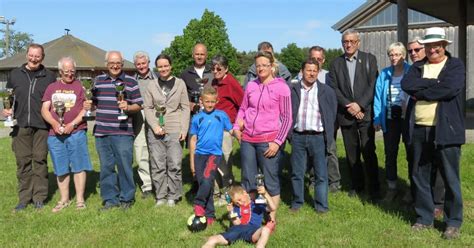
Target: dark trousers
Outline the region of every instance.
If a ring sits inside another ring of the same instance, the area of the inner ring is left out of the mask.
[[[195,174],[199,185],[198,190],[196,196],[194,200],[194,204],[201,206],[205,209],[205,216],[208,217],[215,218],[215,213],[213,197],[214,187],[214,180],[216,176],[218,164],[221,162],[221,156],[211,155],[203,155],[195,154]]]
[[[15,127],[12,134],[13,139],[12,144],[12,148],[15,154],[17,165],[17,173],[18,185],[19,203],[27,204],[32,201],[35,202],[43,202],[47,199],[48,193],[48,179],[47,156],[48,148],[47,146],[48,130],[41,129],[30,127],[25,128],[19,127]]]
[[[368,182],[368,191],[370,195],[378,194],[380,185],[378,179],[378,163],[375,151],[375,145],[374,141],[375,137],[375,131],[370,121],[365,121],[361,122],[356,122],[349,126],[341,126],[346,154],[346,158],[348,165],[351,178],[351,190],[363,191],[365,183],[364,182],[364,174],[360,157],[361,153],[364,159],[365,165],[365,170]]]
[[[417,223],[428,225],[432,224],[434,219],[433,213],[434,207],[431,184],[433,175],[433,167],[438,167],[445,186],[445,200],[444,205],[445,219],[447,226],[460,227],[462,223],[463,207],[460,182],[459,171],[460,158],[461,152],[460,145],[440,146],[436,146],[434,142],[435,138],[435,127],[415,126],[412,142],[413,142],[413,179],[415,187],[415,210],[417,217]]]
[[[385,163],[386,173],[386,177],[387,181],[397,181],[398,176],[397,175],[397,161],[399,146],[400,139],[402,132],[402,119],[393,120],[388,118],[386,121],[386,131],[383,135],[384,141]]]
[[[334,142],[330,145],[327,157],[328,177],[329,182],[328,180],[329,185],[334,185],[339,186],[340,184],[341,177],[339,167],[339,163],[337,155],[337,149],[336,145],[337,135],[338,126],[336,123],[334,131]]]

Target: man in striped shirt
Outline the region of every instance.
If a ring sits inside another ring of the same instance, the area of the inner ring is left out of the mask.
[[[135,190],[132,167],[133,157],[133,145],[134,135],[132,122],[132,118],[128,118],[124,120],[118,118],[121,112],[130,115],[141,110],[142,100],[137,82],[134,78],[127,75],[122,71],[123,63],[123,57],[120,51],[108,51],[105,56],[108,73],[95,77],[93,104],[89,102],[85,105],[86,110],[92,107],[96,109],[96,121],[94,132],[96,147],[99,157],[101,167],[100,170],[100,192],[104,205],[101,210],[108,210],[117,207],[121,207],[128,210],[134,202]],[[118,98],[119,93],[116,88],[116,85],[123,85],[123,100]],[[117,166],[117,173],[114,167]]]

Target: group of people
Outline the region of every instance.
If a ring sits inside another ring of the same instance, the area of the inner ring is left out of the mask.
[[[259,44],[254,63],[250,68],[243,87],[230,72],[227,58],[218,54],[207,64],[207,47],[201,43],[195,44],[192,54],[195,63],[184,70],[180,77],[172,76],[172,59],[166,54],[159,54],[155,60],[156,72],[151,69],[148,53],[140,51],[134,54],[135,76],[129,76],[122,70],[124,58],[119,51],[108,51],[105,57],[107,72],[94,78],[91,101],[85,97],[85,91],[76,77],[75,60],[68,56],[58,61],[59,79],[41,64],[44,57],[43,46],[32,43],[28,48],[25,64],[11,72],[7,86],[15,91],[14,117],[19,121],[11,133],[17,165],[19,203],[13,211],[23,211],[31,202],[36,209],[42,209],[48,196],[47,159],[48,149],[51,156],[61,198],[51,211],[58,212],[71,205],[69,191],[70,173],[74,178],[77,210],[86,208],[84,193],[87,171],[92,170],[87,144],[86,123],[82,117],[86,111],[92,110],[96,112],[94,132],[96,148],[100,162],[100,192],[103,202],[102,211],[120,207],[127,210],[135,202],[135,184],[132,167],[134,153],[141,182],[142,198],[154,196],[157,208],[163,205],[172,207],[182,199],[182,158],[184,141],[189,145],[191,172],[198,185],[193,204],[194,215],[207,218],[207,225],[215,221],[215,202],[227,201],[229,212],[238,211],[233,224],[243,226],[210,238],[205,245],[229,244],[240,238],[264,246],[276,224],[276,214],[280,201],[284,148],[287,139],[291,145],[291,171],[292,199],[290,211],[297,213],[304,203],[304,182],[306,172],[310,171],[314,192],[314,210],[321,215],[329,211],[328,193],[341,190],[339,169],[335,143],[338,128],[342,133],[350,178],[349,196],[354,197],[362,194],[366,186],[370,202],[381,200],[378,160],[375,151],[375,131],[383,130],[387,189],[384,200],[391,201],[400,193],[397,184],[397,160],[400,137],[405,142],[411,190],[403,198],[413,203],[417,218],[412,228],[416,231],[433,227],[433,219],[443,212],[447,226],[443,236],[449,239],[459,237],[462,220],[462,202],[459,174],[460,147],[465,141],[462,107],[465,70],[461,60],[452,57],[445,49],[449,43],[442,28],[427,28],[425,38],[416,38],[407,45],[413,65],[406,63],[407,48],[399,41],[390,45],[387,52],[391,65],[378,73],[376,56],[359,50],[360,38],[356,30],[347,30],[342,35],[343,54],[332,61],[328,72],[321,68],[325,61],[323,48],[316,46],[311,48],[298,76],[292,80],[287,68],[274,57],[272,45],[267,41]],[[232,172],[232,155],[234,136],[240,144],[241,168],[241,186],[236,186]],[[254,201],[259,197],[265,198],[269,218],[261,229],[262,207]],[[2,111],[5,116],[13,115],[12,109]],[[230,204],[225,197],[225,192],[231,192]]]

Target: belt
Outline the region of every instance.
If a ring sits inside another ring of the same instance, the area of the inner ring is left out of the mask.
[[[298,131],[294,130],[295,133],[303,135],[318,135],[323,134],[323,132],[313,131],[314,130]]]

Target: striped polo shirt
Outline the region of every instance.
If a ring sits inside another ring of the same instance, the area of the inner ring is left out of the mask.
[[[125,120],[119,120],[118,117],[120,113],[120,110],[117,103],[117,92],[115,88],[115,84],[117,81],[125,84],[125,91],[124,89],[125,100],[130,104],[135,104],[142,105],[143,101],[139,89],[138,82],[133,77],[129,76],[123,72],[118,78],[114,79],[106,74],[100,75],[95,78],[94,87],[94,101],[97,107],[96,112],[96,124],[94,130],[94,136],[121,135],[134,135],[132,121],[132,117],[130,116]]]

